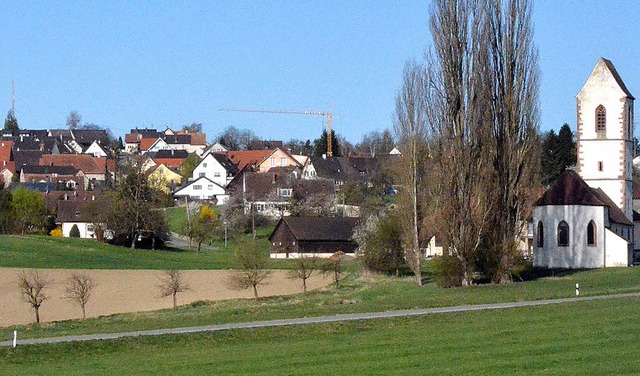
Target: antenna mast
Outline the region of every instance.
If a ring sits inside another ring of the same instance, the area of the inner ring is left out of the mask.
[[[12,80],[12,104],[11,108],[12,116],[16,117],[15,116],[15,89],[14,80]]]

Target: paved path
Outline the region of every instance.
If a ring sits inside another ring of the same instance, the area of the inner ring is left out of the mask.
[[[312,324],[364,320],[385,318],[417,316],[433,314],[475,311],[540,306],[598,300],[632,298],[640,297],[640,293],[623,294],[544,300],[504,303],[456,306],[449,307],[403,310],[338,315],[262,321],[179,328],[163,329],[129,332],[70,336],[20,340],[18,335],[18,345],[46,344],[66,342],[100,340],[130,337],[193,333],[255,328]],[[12,346],[12,341],[0,342],[0,346]]]

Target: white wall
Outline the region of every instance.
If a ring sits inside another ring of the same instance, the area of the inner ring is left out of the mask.
[[[605,230],[605,206],[590,206],[568,205],[558,206],[550,205],[535,207],[533,216],[534,230],[534,245],[533,256],[534,266],[554,268],[598,268],[604,266]],[[569,224],[569,245],[565,247],[557,247],[557,228],[562,219]],[[596,225],[596,246],[587,246],[587,225],[592,219]],[[542,220],[544,231],[544,245],[541,249],[537,244],[538,222]]]
[[[610,230],[606,228],[606,241],[605,264],[606,267],[623,267],[628,266],[629,258],[628,245],[627,241]]]
[[[80,234],[80,238],[93,238],[94,234],[93,223],[77,222],[68,222],[62,224],[62,231],[64,237],[70,237],[70,232],[73,226],[73,225],[77,225]]]
[[[228,181],[227,176],[227,171],[211,154],[207,154],[207,155],[193,171],[193,175],[192,176],[194,180],[200,178],[198,177],[204,176],[222,187],[226,187]]]

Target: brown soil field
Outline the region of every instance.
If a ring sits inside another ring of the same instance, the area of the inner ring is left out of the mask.
[[[172,297],[161,298],[160,286],[163,271],[153,270],[82,270],[38,269],[50,281],[49,288],[44,291],[48,298],[41,306],[40,311],[41,322],[47,322],[81,318],[83,313],[76,302],[63,298],[66,281],[73,272],[86,273],[95,280],[97,284],[87,305],[87,318],[122,313],[158,310],[172,307]],[[177,294],[178,305],[188,304],[200,300],[210,301],[243,298],[254,298],[252,289],[240,291],[228,287],[228,279],[229,271],[191,270],[183,272],[191,290]],[[8,326],[35,322],[35,315],[31,306],[22,299],[18,287],[19,274],[26,269],[0,268],[0,326]],[[273,271],[267,279],[267,284],[257,287],[261,297],[302,293],[301,280],[287,278],[287,271]],[[332,280],[315,274],[307,281],[308,289],[319,289],[329,284]]]

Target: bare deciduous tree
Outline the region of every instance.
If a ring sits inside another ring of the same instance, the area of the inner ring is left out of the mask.
[[[434,44],[434,55],[427,55],[427,79],[430,85],[427,97],[429,119],[432,135],[433,149],[434,184],[431,188],[431,201],[435,207],[436,221],[439,225],[438,232],[451,255],[458,261],[462,285],[471,285],[473,276],[475,258],[482,241],[491,203],[486,197],[484,189],[487,183],[489,167],[484,147],[489,133],[485,125],[489,120],[490,105],[487,101],[487,85],[484,79],[486,73],[487,47],[486,38],[482,38],[484,24],[483,9],[475,0],[435,0],[430,13],[430,27]]]
[[[65,288],[65,298],[75,301],[81,307],[83,318],[86,318],[86,305],[90,299],[94,288],[95,288],[96,284],[95,280],[85,273],[72,273],[67,280]]]
[[[490,122],[492,134],[489,154],[493,168],[494,174],[487,192],[494,202],[490,224],[492,231],[486,248],[493,251],[486,256],[487,273],[493,282],[507,282],[512,280],[513,259],[517,252],[518,239],[523,230],[532,202],[531,191],[537,182],[539,152],[537,139],[538,129],[538,79],[537,50],[533,42],[533,29],[531,21],[532,3],[528,0],[505,0],[486,3],[486,35],[488,47],[488,85],[491,95],[491,115]]]
[[[294,279],[301,279],[303,286],[303,291],[306,295],[307,291],[307,281],[311,276],[318,268],[318,258],[314,257],[309,257],[301,255],[294,260],[295,268],[290,271],[289,278]]]
[[[172,296],[173,304],[173,308],[176,309],[177,307],[177,293],[188,291],[190,288],[182,271],[174,269],[165,270],[160,277],[161,284],[157,286],[161,289],[161,297]]]
[[[257,301],[259,298],[257,286],[263,283],[270,274],[270,270],[267,269],[268,259],[268,255],[259,247],[255,241],[248,241],[239,243],[234,255],[234,259],[236,270],[230,275],[228,280],[230,287],[241,290],[253,288],[254,296]]]
[[[402,165],[398,175],[398,181],[403,187],[399,198],[400,214],[400,222],[402,229],[403,248],[407,262],[414,274],[416,283],[422,286],[422,264],[423,256],[420,246],[420,225],[423,215],[422,205],[425,199],[420,197],[423,190],[424,161],[426,157],[426,143],[427,121],[426,105],[427,95],[424,66],[423,67],[410,60],[405,66],[403,76],[403,85],[396,99],[396,119],[394,123],[394,129],[398,137],[403,154]]]
[[[43,302],[49,298],[45,293],[44,289],[48,288],[50,281],[47,277],[36,270],[32,270],[28,271],[24,271],[19,275],[18,284],[23,300],[31,305],[35,312],[36,319],[36,323],[40,323],[40,319],[39,310]]]
[[[345,253],[341,251],[335,253],[322,265],[321,270],[322,273],[331,275],[337,288],[339,288],[339,282],[342,278],[344,273],[344,266],[343,264]]]

